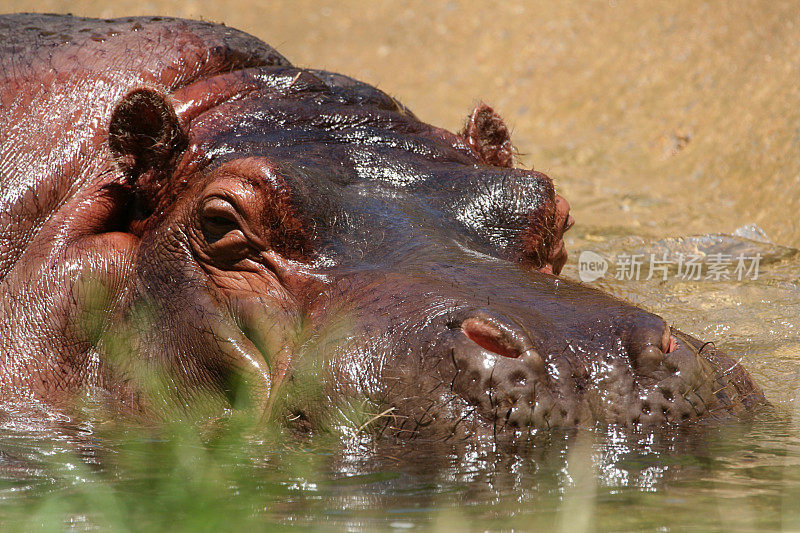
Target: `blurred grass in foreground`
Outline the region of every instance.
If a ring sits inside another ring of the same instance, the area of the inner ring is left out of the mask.
[[[42,470],[47,474],[36,482],[25,497],[3,506],[3,530],[26,530],[62,531],[66,528],[126,531],[200,531],[263,528],[266,523],[275,528],[278,524],[270,519],[270,511],[275,503],[296,494],[293,485],[320,475],[320,456],[305,448],[292,447],[280,428],[263,428],[255,439],[249,419],[235,415],[213,428],[177,423],[157,429],[133,428],[115,429],[116,435],[105,434],[102,430],[89,438],[94,442],[102,442],[96,464],[88,463],[67,447],[45,454]]]

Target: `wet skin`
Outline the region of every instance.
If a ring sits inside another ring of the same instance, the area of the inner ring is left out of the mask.
[[[9,126],[0,131],[0,294],[0,395],[7,404],[30,403],[44,410],[65,408],[79,395],[88,394],[124,410],[161,413],[165,405],[228,404],[246,396],[259,416],[278,416],[313,427],[326,407],[360,397],[385,414],[375,426],[399,437],[468,435],[601,423],[656,426],[750,411],[765,400],[743,367],[712,347],[669,327],[663,319],[606,294],[557,276],[568,258],[562,236],[574,223],[567,204],[544,173],[515,168],[508,128],[491,108],[480,103],[458,135],[427,125],[384,92],[341,75],[294,67],[262,41],[229,28],[192,21],[138,18],[101,21],[62,16],[15,15],[0,17],[0,33],[13,36],[0,45],[0,121]],[[314,376],[317,392],[278,402],[301,374]],[[158,390],[145,390],[141,375],[161,376]]]

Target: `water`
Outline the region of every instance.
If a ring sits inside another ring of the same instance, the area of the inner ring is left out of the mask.
[[[652,434],[613,430],[536,434],[511,451],[485,442],[447,451],[431,443],[414,443],[414,451],[368,447],[325,447],[290,451],[253,439],[200,445],[185,435],[115,442],[105,435],[103,444],[88,459],[39,438],[4,435],[1,443],[19,454],[30,447],[36,449],[44,466],[32,471],[22,466],[1,485],[3,530],[47,528],[142,530],[226,530],[287,525],[350,531],[399,530],[628,530],[767,531],[796,530],[800,525],[800,446],[794,421],[767,417],[747,424]],[[103,456],[104,467],[92,464],[96,456]]]
[[[593,284],[663,315],[675,326],[703,338],[711,338],[749,368],[774,405],[749,420],[648,431],[612,427],[566,431],[535,431],[510,442],[481,441],[455,445],[438,442],[374,442],[366,436],[341,437],[328,434],[300,441],[273,428],[255,431],[235,416],[216,425],[187,423],[155,428],[133,428],[102,417],[82,422],[6,427],[0,434],[0,519],[6,528],[28,530],[43,524],[54,529],[177,530],[239,529],[287,526],[350,531],[463,530],[609,530],[783,531],[800,529],[800,416],[796,405],[798,376],[798,261],[798,251],[770,243],[756,227],[742,228],[737,235],[708,235],[666,239],[622,236],[585,226],[572,236],[573,258],[588,249],[612,261],[605,276]],[[624,254],[699,255],[707,261],[712,254],[760,256],[758,279],[723,281],[682,279],[675,268],[649,280],[618,280],[615,261]],[[575,259],[564,272],[567,277],[578,277]]]
[[[136,431],[103,419],[88,425],[29,427],[0,426],[0,517],[4,529],[229,530],[287,526],[356,531],[453,530],[604,530],[786,531],[800,529],[800,419],[796,393],[800,385],[800,269],[798,211],[800,93],[798,89],[800,10],[792,0],[744,4],[684,1],[657,4],[625,2],[384,3],[365,11],[361,2],[143,2],[139,0],[55,2],[6,0],[1,10],[67,11],[101,17],[159,13],[221,21],[263,37],[295,63],[339,71],[379,85],[430,122],[457,130],[479,97],[496,106],[512,125],[523,163],[552,174],[579,222],[566,240],[572,257],[563,275],[577,280],[579,252],[592,251],[611,261],[624,254],[699,255],[761,256],[758,280],[685,280],[672,264],[666,279],[617,280],[615,263],[594,285],[664,316],[673,325],[700,338],[711,339],[747,366],[775,407],[750,421],[647,433],[610,429],[536,433],[509,447],[485,442],[451,448],[434,442],[399,445],[322,437],[299,443],[279,433],[254,433],[233,421],[217,428],[190,424]]]

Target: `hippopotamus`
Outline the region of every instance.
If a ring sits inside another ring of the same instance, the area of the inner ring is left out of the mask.
[[[766,400],[742,365],[712,346],[669,326],[662,318],[601,291],[559,276],[567,257],[563,237],[575,221],[547,175],[517,166],[509,128],[493,107],[480,103],[457,134],[426,124],[394,98],[372,86],[340,74],[295,66],[260,39],[216,23],[157,17],[102,20],[57,15],[23,14],[0,16],[0,272],[0,400],[4,405],[64,413],[88,397],[117,412],[159,417],[175,411],[241,409],[269,419],[311,428],[325,426],[325,416],[361,404],[368,418],[357,426],[396,436],[510,434],[524,430],[602,425],[658,427],[751,412]]]

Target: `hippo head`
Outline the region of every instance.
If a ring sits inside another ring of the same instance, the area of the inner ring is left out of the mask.
[[[167,94],[152,86],[133,90],[118,102],[110,120],[108,145],[121,175],[115,186],[126,207],[125,231],[138,243],[123,284],[117,334],[104,341],[106,353],[123,337],[126,356],[114,356],[114,372],[126,383],[141,365],[165,372],[170,394],[186,403],[205,392],[218,392],[235,403],[244,389],[260,413],[272,411],[282,385],[296,380],[301,369],[312,369],[323,394],[295,392],[293,417],[313,420],[320,404],[364,397],[386,415],[380,422],[386,431],[409,436],[431,431],[513,431],[518,428],[590,425],[599,421],[626,425],[671,423],[738,411],[761,398],[745,371],[724,355],[669,327],[662,318],[601,292],[558,276],[567,257],[562,236],[573,223],[567,202],[556,194],[551,179],[539,172],[515,168],[508,128],[490,106],[479,105],[458,135],[427,125],[382,91],[345,77],[325,72],[282,66],[246,69],[216,76]]]

